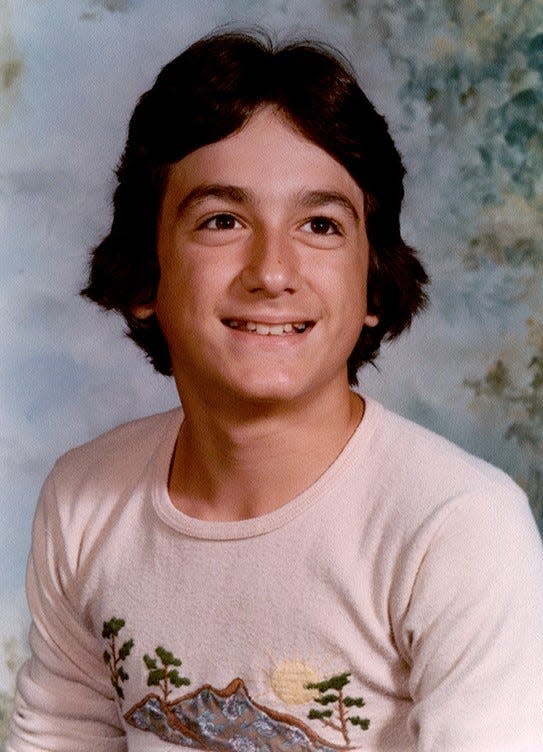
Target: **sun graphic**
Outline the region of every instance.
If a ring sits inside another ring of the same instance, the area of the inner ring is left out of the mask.
[[[320,682],[321,678],[318,672],[310,665],[300,660],[284,660],[276,666],[270,678],[270,684],[276,696],[287,704],[292,704],[296,705],[309,703],[314,699],[316,692],[304,686],[308,683]]]

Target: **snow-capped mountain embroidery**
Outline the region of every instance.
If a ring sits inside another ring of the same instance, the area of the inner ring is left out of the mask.
[[[308,723],[287,713],[281,712],[256,702],[250,695],[242,678],[234,678],[223,690],[207,684],[183,696],[171,699],[173,688],[191,685],[190,679],[180,674],[181,660],[163,646],[158,646],[152,655],[144,654],[143,661],[148,672],[147,687],[157,687],[157,692],[151,692],[125,712],[124,717],[128,724],[142,731],[149,732],[169,743],[214,752],[278,752],[289,750],[299,752],[333,752],[352,749],[349,731],[350,725],[366,731],[370,720],[350,713],[350,708],[361,708],[364,704],[363,698],[346,695],[343,690],[350,681],[350,672],[337,674],[323,681],[304,683],[304,691],[310,691],[311,701],[320,707],[310,709],[306,717],[341,735],[343,743],[334,743],[320,737]],[[109,672],[111,683],[120,701],[124,700],[123,684],[130,678],[123,664],[133,651],[134,639],[122,640],[118,637],[126,622],[122,619],[114,617],[103,624],[102,636],[108,642],[103,658]]]

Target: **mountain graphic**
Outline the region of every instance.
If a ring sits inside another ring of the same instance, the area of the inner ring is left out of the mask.
[[[224,690],[219,690],[208,684],[170,703],[166,703],[158,695],[151,693],[125,713],[126,722],[137,729],[151,732],[165,741],[199,750],[210,750],[220,752],[302,752],[333,752],[352,748],[333,744],[322,739],[304,722],[289,715],[278,712],[256,703],[250,696],[242,680],[236,677]]]

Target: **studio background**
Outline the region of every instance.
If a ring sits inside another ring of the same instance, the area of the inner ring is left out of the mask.
[[[408,171],[403,217],[404,238],[418,249],[432,277],[431,306],[402,340],[384,348],[376,369],[368,367],[360,372],[360,390],[508,471],[528,492],[538,523],[543,527],[543,8],[542,0],[494,2],[466,0],[41,0],[0,0],[0,252],[1,378],[0,673],[0,750],[5,733],[16,670],[25,654],[28,620],[23,587],[32,518],[41,483],[58,455],[119,423],[175,405],[174,383],[154,372],[137,348],[123,336],[123,322],[77,297],[85,278],[88,251],[108,230],[115,167],[125,142],[128,120],[139,95],[151,86],[161,66],[197,38],[222,24],[262,25],[280,38],[303,35],[332,42],[352,60],[364,89],[388,121]]]

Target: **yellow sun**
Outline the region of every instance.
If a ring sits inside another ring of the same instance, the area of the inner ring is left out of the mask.
[[[278,698],[288,704],[304,704],[312,701],[317,693],[316,690],[308,689],[304,686],[308,683],[314,683],[320,681],[320,676],[314,668],[300,660],[285,660],[277,665],[272,674],[270,680],[271,687]]]

